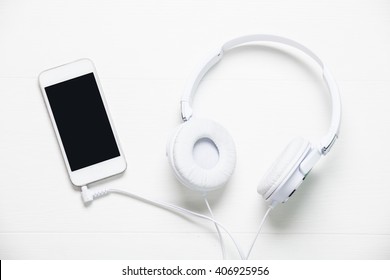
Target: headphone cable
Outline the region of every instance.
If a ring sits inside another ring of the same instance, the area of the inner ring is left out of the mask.
[[[219,241],[221,248],[223,261],[224,260],[226,259],[226,252],[222,236],[221,232],[217,223],[214,223],[217,231]],[[207,198],[206,194],[203,195],[205,203],[209,211],[211,218],[215,219],[215,217],[213,213]]]
[[[196,217],[211,221],[216,225],[222,228],[229,236],[233,242],[242,260],[246,257],[245,256],[235,239],[225,226],[224,226],[219,222],[213,218],[181,207],[176,205],[147,198],[134,194],[130,192],[118,189],[109,189],[103,188],[105,189],[90,190],[86,185],[81,188],[81,195],[83,200],[85,204],[91,203],[94,199],[111,193],[115,193],[127,196],[147,203],[152,205],[172,211],[179,213],[188,215],[192,215]]]
[[[264,215],[262,221],[261,219],[260,225],[257,232],[255,237],[246,256],[245,259],[246,260],[248,260],[250,256],[252,250],[254,246],[262,228],[270,212],[273,208],[273,205],[271,204],[268,209]]]

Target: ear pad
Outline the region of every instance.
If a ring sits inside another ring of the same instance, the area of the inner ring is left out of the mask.
[[[268,199],[280,185],[286,181],[293,171],[300,163],[302,159],[310,149],[310,142],[302,138],[294,138],[279,156],[272,166],[267,172],[260,182],[258,186],[258,193],[262,195],[264,199]]]
[[[222,126],[211,120],[192,118],[180,126],[169,142],[167,148],[167,156],[176,176],[181,183],[187,187],[194,190],[204,192],[215,190],[225,185],[231,176],[234,170],[236,161],[236,154],[234,142],[230,135]],[[215,166],[209,168],[205,168],[199,165],[195,160],[193,154],[195,144],[201,139],[205,139],[212,142],[218,150],[219,157]]]

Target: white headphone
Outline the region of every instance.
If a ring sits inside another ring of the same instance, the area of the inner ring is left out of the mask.
[[[204,119],[199,119],[192,117],[191,101],[202,79],[209,70],[222,59],[224,53],[236,47],[250,42],[265,41],[278,43],[290,46],[301,51],[318,63],[323,72],[323,78],[328,88],[331,98],[332,112],[330,126],[327,133],[322,137],[319,144],[314,144],[303,138],[297,138],[291,141],[264,176],[258,186],[258,191],[272,206],[286,201],[292,195],[321,157],[328,153],[338,136],[341,118],[341,105],[339,91],[334,79],[326,65],[310,50],[296,41],[276,35],[258,34],[240,37],[229,41],[223,45],[221,49],[211,57],[189,81],[188,86],[181,98],[181,113],[184,123],[180,125],[167,144],[167,154],[169,162],[178,180],[188,188],[205,193],[220,188],[226,184],[234,171],[236,160],[236,154],[234,142],[229,133],[220,125],[212,120]],[[214,167],[207,169],[203,168],[197,164],[193,156],[193,150],[197,142],[202,139],[206,139],[214,144],[218,151],[219,155],[218,161]]]

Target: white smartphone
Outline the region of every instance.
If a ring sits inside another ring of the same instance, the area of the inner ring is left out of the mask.
[[[43,96],[65,163],[71,182],[78,187],[124,172],[126,168],[126,163],[124,155],[119,144],[118,138],[112,122],[94,64],[88,59],[82,59],[74,62],[50,69],[43,72],[39,75],[39,83]]]

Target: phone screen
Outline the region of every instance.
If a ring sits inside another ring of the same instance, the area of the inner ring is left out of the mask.
[[[69,162],[70,168],[73,171],[111,159],[120,156],[120,154],[99,90],[96,80],[93,73],[90,73],[85,75],[52,85],[45,88],[51,109]]]

